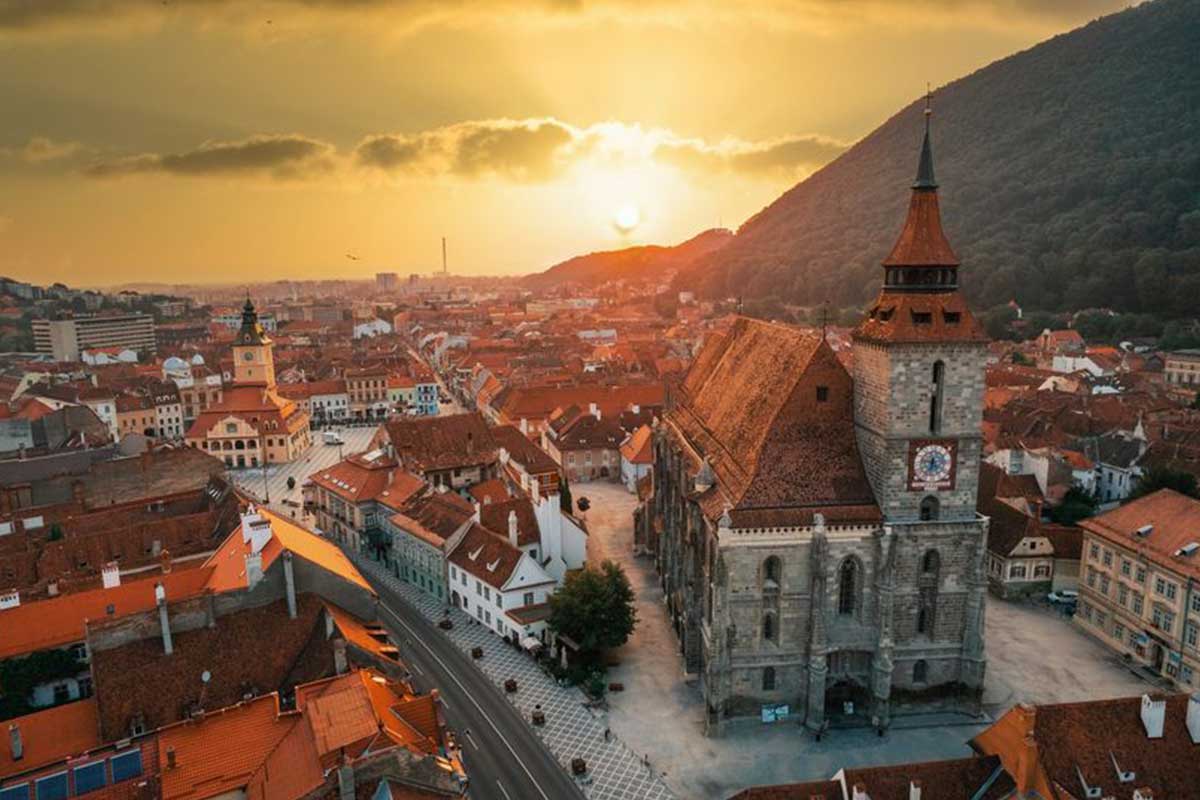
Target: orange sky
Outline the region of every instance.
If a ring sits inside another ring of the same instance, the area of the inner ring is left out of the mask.
[[[575,254],[633,243],[679,241],[716,224],[734,227],[923,91],[1122,5],[1111,0],[597,0],[278,0],[266,3],[223,0],[0,0],[0,262],[0,274],[33,281],[93,285],[138,281],[201,282],[367,276],[376,271],[424,272],[440,265],[440,236],[449,237],[452,272],[505,274],[535,271]]]

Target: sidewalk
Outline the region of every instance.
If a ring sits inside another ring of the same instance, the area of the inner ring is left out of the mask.
[[[468,617],[457,609],[449,609],[454,629],[444,632],[456,646],[468,654],[476,646],[483,648],[484,658],[473,662],[501,690],[506,679],[515,678],[519,688],[515,694],[504,694],[562,766],[569,771],[572,757],[582,757],[587,761],[590,784],[581,784],[581,788],[590,799],[602,800],[671,800],[674,796],[660,777],[643,765],[640,754],[635,753],[614,735],[605,741],[606,718],[604,712],[593,712],[584,706],[586,697],[575,687],[561,687],[528,656],[509,645],[485,627],[472,623]],[[444,606],[435,599],[388,573],[381,564],[348,552],[358,568],[369,577],[395,591],[429,620],[436,622],[444,617]],[[536,727],[529,722],[534,708],[540,705],[546,716],[546,726]]]

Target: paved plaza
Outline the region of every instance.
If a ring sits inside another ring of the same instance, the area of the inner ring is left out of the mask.
[[[455,626],[444,634],[467,654],[476,646],[483,648],[484,658],[474,662],[492,682],[501,687],[508,678],[518,681],[518,692],[506,696],[528,723],[535,708],[539,707],[547,714],[545,727],[531,726],[565,770],[569,770],[572,758],[581,757],[587,761],[589,780],[580,785],[586,795],[597,800],[667,800],[674,796],[655,771],[643,764],[642,758],[616,736],[605,737],[606,721],[604,712],[590,710],[586,705],[586,698],[577,688],[560,686],[537,665],[532,658],[503,641],[491,630],[479,625],[457,609],[448,609]],[[440,620],[448,608],[415,587],[394,577],[377,563],[353,555],[360,568],[373,580],[385,582],[432,622]]]
[[[321,435],[322,431],[314,431],[312,445],[302,457],[290,463],[267,466],[265,470],[261,467],[229,470],[229,475],[237,487],[262,501],[265,493],[269,493],[270,502],[268,506],[272,511],[309,525],[313,522],[304,515],[301,491],[303,483],[310,475],[335,463],[347,456],[365,451],[378,426],[342,426],[322,430],[337,430],[345,442],[342,446],[324,444]],[[289,491],[287,484],[288,477],[295,477],[295,487]]]

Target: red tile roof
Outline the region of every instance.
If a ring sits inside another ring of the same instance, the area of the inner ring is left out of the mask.
[[[0,749],[0,779],[80,755],[103,744],[100,736],[96,701],[92,698],[62,705],[4,721],[5,743]],[[13,760],[8,740],[8,729],[13,726],[19,730],[24,750],[22,760]]]
[[[626,441],[622,444],[620,449],[622,457],[629,462],[635,464],[653,464],[652,429],[647,425],[643,425],[631,434]]]
[[[1186,545],[1200,542],[1200,501],[1169,489],[1162,489],[1154,493],[1131,501],[1115,509],[1081,521],[1079,526],[1087,531],[1122,547],[1137,551],[1179,572],[1200,578],[1200,551],[1187,555],[1180,555],[1178,551]],[[1136,532],[1144,526],[1153,526],[1145,536]]]

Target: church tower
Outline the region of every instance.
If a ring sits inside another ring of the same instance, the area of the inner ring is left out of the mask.
[[[926,101],[925,132],[905,223],[893,248],[883,263],[884,284],[866,317],[854,332],[854,400],[856,432],[867,474],[885,519],[890,523],[974,519],[979,468],[985,361],[988,339],[959,292],[959,262],[942,230],[930,135],[931,109]]]
[[[248,295],[242,313],[242,322],[233,344],[234,370],[234,384],[241,386],[258,386],[270,389],[275,389],[275,374],[273,360],[273,344],[258,320],[258,315]]]

